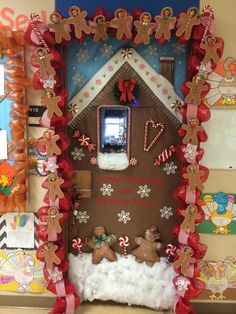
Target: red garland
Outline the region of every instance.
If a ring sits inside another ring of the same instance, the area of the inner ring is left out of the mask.
[[[56,268],[62,276],[59,282],[64,286],[65,295],[61,297],[57,290],[57,282],[53,281],[47,269],[44,270],[45,277],[48,283],[48,289],[58,296],[51,313],[52,314],[66,313],[68,304],[74,308],[79,306],[80,301],[74,287],[68,280],[65,274],[68,268],[68,265],[64,256],[64,245],[59,234],[56,241],[58,248],[56,254],[62,259],[61,264]],[[200,16],[201,24],[194,27],[191,38],[192,44],[190,48],[190,56],[188,62],[188,79],[191,81],[194,76],[198,73],[198,69],[204,56],[204,51],[200,48],[200,44],[205,37],[213,33],[214,16],[211,7],[206,7]],[[173,279],[176,290],[177,300],[175,306],[175,313],[180,314],[194,314],[194,311],[190,305],[190,299],[195,298],[204,288],[204,284],[195,278],[199,275],[199,268],[195,262],[194,269],[194,274],[193,278],[187,278],[181,273]],[[50,52],[54,55],[53,66],[57,71],[63,64],[60,54],[55,49],[54,35],[38,20],[37,16],[32,16],[30,24],[25,34],[25,38],[28,43],[37,47],[48,45]],[[68,212],[72,206],[70,194],[66,191],[70,183],[67,174],[71,173],[73,169],[71,162],[63,155],[57,157],[58,175],[65,180],[63,188],[65,193],[64,198],[59,200],[58,204],[63,216],[61,221],[68,218]],[[61,129],[66,125],[68,121],[66,117],[58,117],[54,115],[50,122],[46,121],[46,126],[55,128],[55,133],[61,135],[60,148],[65,151],[69,145],[69,141],[65,134],[61,134]],[[189,233],[187,239],[187,243],[179,244],[179,248],[186,244],[194,249],[194,257],[198,260],[204,257],[206,250],[206,245],[199,243],[199,235],[196,231],[193,233]],[[197,147],[196,151],[196,155],[192,160],[186,157],[186,145],[181,144],[169,153],[176,152],[180,159],[184,164],[183,173],[189,163],[198,163],[204,155],[204,149]],[[189,202],[186,195],[189,193],[188,182],[184,181],[175,189],[174,196],[181,201],[181,206],[176,211],[177,215],[182,219],[181,210],[185,209]],[[196,116],[200,123],[208,121],[210,117],[210,111],[202,101],[196,108]],[[60,105],[62,111],[66,100],[66,91],[61,86],[61,79],[59,75],[54,76],[54,89],[57,95],[65,96]],[[120,82],[120,88],[122,99],[132,97],[132,83],[129,87]],[[41,221],[47,212],[50,203],[47,192],[44,199],[46,206],[40,208],[38,212]],[[40,90],[44,89],[37,70],[34,76],[33,81],[34,88]],[[185,119],[188,114],[190,104],[186,104],[180,108],[180,113]],[[37,233],[40,239],[47,240],[47,236],[45,228],[38,228]],[[102,8],[97,8],[93,17],[102,14],[109,20],[109,14]],[[196,190],[191,197],[192,203],[196,204],[201,195],[201,191]],[[134,20],[139,18],[142,13],[141,9],[134,9],[133,14]],[[173,233],[178,239],[180,232],[180,224],[173,227]],[[204,130],[199,135],[199,142],[207,141],[207,136]],[[185,83],[181,87],[185,98],[189,91]],[[219,38],[216,39],[222,42],[222,46],[217,52],[220,58],[223,52],[223,40]],[[204,182],[208,175],[208,169],[201,166],[205,173],[202,181]],[[185,132],[181,127],[178,134],[183,137]],[[40,33],[38,40],[35,36],[35,31]],[[178,41],[183,43],[183,39],[179,36]],[[162,161],[158,156],[157,165]],[[198,224],[203,218],[203,214],[197,222]],[[212,63],[212,70],[217,65]],[[45,123],[45,119],[41,118],[42,123]],[[198,206],[198,212],[202,213]],[[180,287],[185,288],[181,291]]]

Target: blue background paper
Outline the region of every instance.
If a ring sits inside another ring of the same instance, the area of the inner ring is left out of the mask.
[[[56,0],[56,9],[60,11],[63,16],[68,16],[68,8],[73,5],[76,5],[87,11],[91,16],[97,7],[102,7],[108,11],[109,13],[113,13],[117,8],[122,7],[126,9],[127,11],[132,12],[134,8],[139,8],[144,11],[148,11],[154,15],[158,13],[163,7],[169,6],[173,8],[175,15],[182,11],[187,9],[192,6],[196,6],[199,7],[199,0],[121,0],[117,1],[107,0],[64,0]]]

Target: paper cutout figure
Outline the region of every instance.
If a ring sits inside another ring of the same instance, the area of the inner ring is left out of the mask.
[[[126,39],[130,39],[132,36],[132,24],[133,18],[132,16],[128,16],[127,12],[124,9],[120,8],[115,11],[115,18],[112,19],[110,23],[110,26],[116,29],[117,29],[116,36],[117,40],[120,40],[125,36]]]
[[[165,39],[168,40],[171,38],[171,29],[173,29],[175,25],[176,21],[176,17],[173,17],[173,9],[170,7],[166,7],[162,9],[161,14],[162,15],[157,15],[155,18],[157,25],[157,30],[155,36],[158,39],[162,37],[160,36],[164,36]]]
[[[198,76],[194,76],[196,77],[193,77],[192,82],[188,82],[187,81],[186,86],[190,89],[189,92],[185,98],[185,102],[189,104],[199,105],[201,102],[201,93],[208,90],[208,89],[207,85],[204,85],[204,81]]]
[[[181,13],[180,16],[180,25],[176,32],[176,36],[178,37],[182,35],[183,35],[185,40],[189,40],[190,39],[193,27],[200,24],[201,22],[199,18],[198,17],[198,10],[196,7],[192,7],[187,10],[187,13]]]
[[[61,43],[64,38],[66,41],[70,41],[71,39],[71,37],[68,30],[69,28],[67,19],[62,19],[62,17],[60,13],[55,11],[50,15],[50,21],[53,23],[48,24],[48,28],[55,32],[55,40],[57,44]]]
[[[221,42],[217,42],[217,40],[215,37],[211,36],[207,36],[206,38],[206,42],[200,44],[200,47],[205,50],[205,55],[203,61],[205,64],[211,61],[211,60],[215,63],[217,63],[218,62],[220,58],[216,50],[222,46],[222,44]]]
[[[42,105],[46,107],[47,109],[47,115],[50,120],[53,116],[53,114],[54,114],[60,117],[61,115],[62,117],[62,112],[57,103],[61,101],[61,97],[59,96],[55,96],[55,92],[51,90],[47,90],[45,94],[46,95],[42,97],[41,101]]]
[[[197,212],[198,210],[196,205],[192,204],[189,204],[185,210],[181,210],[181,214],[184,216],[184,220],[183,221],[181,224],[180,228],[182,229],[186,229],[190,231],[190,232],[194,232],[195,230],[195,222],[196,220],[201,218],[201,215],[198,213]]]
[[[93,41],[96,42],[100,40],[108,40],[107,29],[110,24],[110,22],[108,21],[106,21],[106,19],[104,15],[99,15],[95,17],[91,27],[91,32],[94,33]]]
[[[146,262],[148,266],[153,266],[153,264],[161,260],[157,252],[162,246],[162,244],[158,241],[156,241],[160,239],[160,234],[155,225],[154,225],[145,231],[144,238],[140,237],[135,237],[135,243],[140,246],[139,247],[135,249],[130,253],[135,256],[136,261],[140,263],[142,262]]]
[[[55,153],[55,155],[59,155],[61,154],[61,150],[56,143],[60,138],[59,135],[55,135],[55,134],[52,130],[48,130],[43,133],[43,138],[39,140],[39,143],[46,146],[47,156],[48,157],[52,157]]]
[[[69,13],[71,17],[71,18],[68,19],[68,23],[74,25],[75,30],[75,34],[76,38],[80,39],[82,36],[84,31],[85,34],[90,34],[91,30],[87,23],[86,19],[87,13],[86,11],[81,11],[79,7],[75,6],[73,6],[69,8]]]
[[[52,269],[54,264],[57,265],[59,265],[61,262],[60,258],[55,254],[55,253],[58,248],[58,246],[50,242],[48,242],[44,244],[42,250],[38,252],[38,255],[39,257],[44,259],[47,269]]]
[[[47,233],[48,235],[53,233],[54,232],[59,233],[57,234],[61,233],[62,229],[60,225],[60,219],[63,218],[63,214],[61,213],[59,213],[59,211],[57,207],[50,207],[48,210],[48,215],[44,217],[44,221],[46,221],[47,225]]]
[[[186,133],[182,141],[183,144],[187,144],[190,143],[193,145],[198,145],[199,142],[198,137],[198,132],[203,131],[203,128],[200,124],[199,126],[199,120],[195,117],[190,117],[187,122],[187,124],[183,124],[181,128],[186,131]]]
[[[178,259],[173,263],[173,267],[177,269],[180,268],[182,274],[183,272],[184,276],[186,274],[189,267],[191,263],[195,263],[196,261],[196,259],[192,257],[194,253],[191,247],[187,246],[182,249],[177,249],[177,251]]]
[[[187,173],[185,173],[183,174],[183,178],[188,179],[189,183],[189,187],[191,192],[194,192],[197,187],[201,192],[204,188],[204,186],[201,180],[201,178],[204,174],[204,172],[203,170],[199,170],[199,166],[196,164],[189,164],[187,168]]]
[[[39,48],[36,50],[35,57],[32,58],[32,62],[39,65],[39,74],[42,80],[43,79],[44,79],[51,75],[52,76],[54,76],[56,73],[54,69],[51,64],[51,60],[55,59],[54,58],[52,54],[48,54],[46,49],[44,48]]]
[[[116,240],[116,236],[111,234],[112,235],[107,236],[106,233],[105,228],[102,226],[98,226],[94,228],[93,233],[93,237],[88,242],[88,246],[93,249],[92,256],[94,265],[99,263],[105,258],[110,261],[112,262],[117,260],[115,253],[110,247],[114,244]]]
[[[151,22],[152,18],[150,13],[148,12],[143,12],[140,16],[139,22],[138,20],[134,21],[134,26],[136,27],[137,31],[137,33],[134,39],[134,43],[137,44],[143,43],[147,46],[150,42],[150,35],[152,34],[153,30],[155,27],[155,23],[153,23]]]
[[[61,191],[61,186],[64,182],[64,180],[63,179],[58,177],[56,173],[52,173],[48,176],[47,180],[43,183],[43,186],[49,190],[49,198],[50,200],[54,200],[57,196],[60,200],[61,199],[64,197],[64,194],[62,190]]]

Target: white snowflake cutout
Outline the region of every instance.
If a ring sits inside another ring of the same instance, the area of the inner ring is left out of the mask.
[[[44,162],[45,167],[45,171],[50,172],[56,172],[56,171],[58,168],[58,166],[55,159],[46,159]]]
[[[100,49],[100,51],[103,57],[110,58],[113,54],[114,53],[112,47],[113,49],[112,45],[109,45],[105,43]]]
[[[43,88],[46,89],[53,89],[55,84],[56,84],[56,81],[53,76],[50,75],[48,76],[44,79],[40,79],[40,82],[44,83],[43,84]]]
[[[55,283],[63,279],[63,275],[61,271],[59,271],[58,267],[53,267],[55,268],[51,269],[48,270],[49,274],[49,279],[53,281],[53,283]]]
[[[173,163],[175,162],[171,162],[169,163],[165,163],[163,169],[165,171],[167,175],[174,174],[176,173],[177,166]]]
[[[194,159],[196,157],[197,153],[197,145],[194,145],[190,143],[188,143],[186,147],[183,150],[184,154],[185,152],[184,157],[187,159]]]
[[[139,194],[140,198],[144,198],[147,197],[145,198],[149,197],[149,192],[150,194],[151,190],[147,185],[140,185],[138,188],[137,194]]]
[[[152,46],[148,46],[147,50],[146,48],[145,50],[145,54],[148,58],[152,59],[157,57],[158,56],[157,47]]]
[[[87,63],[89,56],[88,50],[86,49],[79,49],[78,53],[76,53],[77,60],[81,63]]]
[[[111,196],[112,192],[114,192],[114,189],[113,189],[111,184],[102,184],[104,185],[100,188],[100,192],[101,191],[103,196]]]
[[[90,217],[87,212],[88,211],[83,211],[79,210],[81,211],[74,210],[73,214],[75,215],[76,219],[78,219],[79,223],[87,223]]]
[[[130,217],[130,212],[127,212],[123,210],[121,212],[117,214],[118,218],[119,218],[118,221],[125,224],[132,219]]]
[[[183,276],[179,276],[175,283],[175,284],[179,292],[180,290],[182,293],[182,291],[186,292],[188,290],[188,286],[191,284],[189,279]]]
[[[81,87],[85,81],[85,76],[82,74],[79,73],[75,74],[72,78],[74,87],[75,86]]]
[[[212,72],[212,68],[210,60],[208,63],[205,63],[201,62],[199,66],[197,66],[198,73],[199,75],[204,77],[205,78],[209,77],[207,76]]]
[[[81,161],[84,157],[85,155],[82,148],[77,148],[76,146],[73,151],[71,153],[72,157],[73,155],[73,160],[77,160]]]
[[[161,217],[164,218],[169,219],[172,215],[173,217],[173,212],[172,207],[170,207],[164,206],[161,210],[160,208]]]
[[[180,55],[184,53],[185,53],[186,49],[185,45],[183,44],[177,43],[176,43],[172,44],[172,45],[174,53],[178,54],[176,55]]]

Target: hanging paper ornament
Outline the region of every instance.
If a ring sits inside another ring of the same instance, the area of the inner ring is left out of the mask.
[[[126,259],[127,257],[127,246],[128,248],[130,244],[130,240],[128,236],[124,235],[122,236],[120,236],[119,239],[119,246],[123,249],[123,253],[125,257]]]

